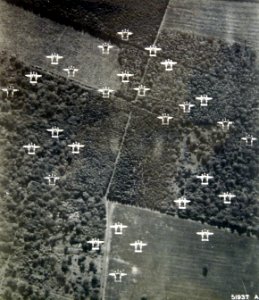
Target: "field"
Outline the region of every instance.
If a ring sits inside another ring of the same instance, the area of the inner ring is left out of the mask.
[[[218,38],[232,43],[234,42],[245,43],[250,46],[254,47],[257,51],[259,50],[258,33],[259,24],[258,17],[259,5],[258,1],[232,1],[204,0],[200,1],[190,0],[173,0],[169,2],[164,25],[164,27],[169,31],[179,31],[205,35],[209,37]]]
[[[118,62],[118,47],[113,48],[109,56],[103,56],[97,46],[104,42],[97,38],[93,37],[87,33],[74,30],[72,27],[62,25],[36,15],[23,9],[7,3],[2,0],[0,2],[0,49],[8,51],[13,54],[16,54],[19,59],[31,66],[38,66],[55,74],[66,76],[62,68],[72,65],[79,69],[75,76],[75,80],[88,86],[95,88],[100,88],[107,85],[116,90],[120,86],[120,82],[116,74],[121,71]],[[52,66],[46,56],[51,54],[52,52],[56,52],[64,57],[58,66]]]
[[[229,300],[232,294],[250,294],[251,298],[258,292],[259,264],[258,255],[259,245],[257,240],[243,237],[199,223],[174,218],[147,210],[111,203],[108,208],[113,211],[110,223],[119,221],[128,226],[121,237],[112,234],[111,247],[109,258],[109,273],[119,268],[129,275],[123,277],[123,283],[114,283],[111,277],[107,277],[107,287],[105,300],[127,300],[131,299],[138,300],[144,299],[151,300],[177,299],[182,300],[190,299],[195,300]],[[205,228],[215,232],[208,243],[202,242],[195,232]],[[139,239],[148,244],[141,253],[134,253],[129,244]]]

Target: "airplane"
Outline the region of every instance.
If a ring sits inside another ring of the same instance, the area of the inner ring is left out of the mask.
[[[0,89],[2,90],[2,91],[6,93],[6,97],[8,98],[10,93],[11,93],[11,97],[13,97],[16,91],[17,93],[19,90],[15,88],[14,89],[14,85],[9,85],[8,87]]]
[[[52,175],[49,175],[43,178],[47,180],[48,180],[48,184],[53,186],[56,185],[56,181],[60,179],[60,178],[54,175],[54,174],[50,174]]]
[[[28,145],[24,145],[23,148],[26,148],[28,150],[28,154],[30,155],[34,155],[36,154],[35,150],[41,147],[34,144],[30,143]]]
[[[157,55],[157,51],[161,51],[162,49],[158,47],[154,46],[156,45],[152,45],[150,46],[145,48],[145,50],[149,51],[149,56],[152,57],[156,57]]]
[[[115,224],[110,226],[110,228],[116,229],[115,230],[115,235],[122,235],[123,233],[123,229],[128,227],[128,226],[121,224],[123,223],[117,222],[119,223],[115,223]]]
[[[59,59],[63,59],[63,56],[60,56],[56,53],[52,53],[52,54],[45,57],[51,60],[51,64],[54,65],[58,65],[59,63]]]
[[[246,143],[247,144],[251,146],[253,146],[254,141],[255,141],[258,139],[256,138],[251,135],[246,135],[246,137],[242,137],[241,140],[244,140]]]
[[[171,71],[173,70],[173,66],[177,64],[177,62],[175,62],[169,59],[166,60],[161,62],[161,64],[165,66],[165,71]]]
[[[130,244],[131,247],[132,245],[135,249],[134,250],[135,253],[142,253],[142,248],[143,246],[147,246],[147,244],[142,242],[143,241],[138,240],[136,241],[135,242]]]
[[[75,73],[79,71],[79,69],[78,69],[73,66],[68,66],[68,67],[63,69],[63,71],[67,72],[69,78],[70,77],[75,77]]]
[[[209,181],[209,179],[211,179],[214,177],[207,174],[202,174],[201,176],[197,176],[195,177],[201,179],[201,184],[204,185],[208,185]]]
[[[110,48],[111,50],[114,46],[113,47],[110,43],[106,43],[106,42],[101,45],[98,45],[98,48],[102,49],[102,54],[104,54],[108,55],[110,52]]]
[[[126,41],[129,40],[129,36],[133,34],[132,32],[131,32],[127,29],[123,29],[122,31],[116,33],[121,36],[121,39]]]
[[[138,92],[137,95],[141,97],[145,96],[146,95],[146,91],[149,91],[150,89],[151,88],[146,88],[145,86],[141,84],[142,85],[138,85],[140,86],[136,88],[132,88]]]
[[[108,87],[103,87],[105,88],[98,89],[98,92],[102,93],[102,97],[105,98],[110,98],[110,94],[116,91],[114,90],[113,90]]]
[[[223,130],[229,130],[231,124],[232,126],[233,124],[233,122],[225,119],[221,121],[218,121],[217,124],[222,127]]]
[[[67,146],[72,148],[72,154],[79,154],[80,152],[80,148],[86,147],[85,146],[77,142],[73,143]]]
[[[100,241],[99,239],[94,239],[87,241],[88,244],[92,244],[92,250],[100,250],[100,245],[104,243],[104,241]]]
[[[59,133],[64,131],[64,130],[57,127],[53,127],[49,129],[46,130],[49,132],[51,132],[51,137],[54,138],[59,138]]]
[[[38,78],[42,77],[42,75],[38,74],[39,73],[33,71],[33,72],[31,71],[30,73],[25,75],[26,77],[30,78],[29,82],[32,84],[37,84],[38,80]]]
[[[187,202],[188,203],[192,202],[191,201],[186,199],[185,197],[181,197],[178,199],[173,201],[178,205],[179,210],[180,209],[186,209]]]
[[[135,74],[131,74],[127,71],[124,72],[119,74],[117,74],[117,76],[122,77],[122,81],[120,82],[127,83],[129,82],[129,77],[135,76],[133,75]]]
[[[122,282],[122,277],[127,275],[127,274],[120,271],[121,270],[117,270],[111,273],[109,273],[109,276],[113,276],[114,278],[114,282]]]
[[[179,104],[180,107],[183,108],[183,112],[186,113],[190,113],[191,112],[191,108],[195,106],[196,105],[189,103],[191,102],[184,102],[183,104]]]
[[[227,192],[227,193],[220,194],[219,197],[224,199],[224,204],[231,204],[231,202],[232,198],[236,197],[235,195]]]
[[[208,106],[208,101],[213,99],[212,97],[208,97],[206,94],[205,96],[201,95],[201,96],[195,98],[195,99],[200,101],[201,102],[201,106],[204,107],[204,106]]]
[[[170,120],[174,118],[168,115],[170,114],[163,113],[162,115],[157,117],[157,118],[162,120],[162,125],[169,125]]]
[[[209,241],[209,237],[210,235],[214,235],[214,233],[209,231],[210,230],[201,230],[200,232],[196,232],[197,235],[201,235],[201,241]]]

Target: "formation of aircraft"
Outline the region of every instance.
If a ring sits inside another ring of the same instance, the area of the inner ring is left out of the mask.
[[[67,72],[67,76],[70,77],[75,77],[75,73],[79,71],[79,69],[74,67],[75,66],[68,66],[68,67],[63,69],[63,71]]]
[[[137,91],[137,95],[141,97],[142,97],[146,96],[146,92],[150,90],[150,88],[148,88],[141,84],[142,85],[140,85],[136,88],[132,88]]]
[[[220,126],[221,126],[223,130],[228,130],[230,129],[230,125],[233,125],[233,122],[226,119],[225,119],[221,121],[219,121],[216,123]]]
[[[163,115],[156,117],[162,121],[162,125],[169,125],[171,119],[173,119],[173,117],[168,114],[165,113],[161,114]]]
[[[97,91],[101,93],[103,98],[110,98],[110,94],[116,91],[114,90],[113,90],[108,87],[104,87],[104,88],[97,89],[99,90]]]
[[[54,175],[55,174],[51,174],[45,177],[43,178],[47,180],[48,180],[48,184],[52,186],[56,185],[56,181],[60,179],[59,177]]]
[[[114,277],[114,282],[122,282],[122,277],[127,276],[127,274],[122,272],[123,271],[117,270],[111,273],[109,273],[109,277],[110,276]]]
[[[120,35],[122,40],[127,41],[129,40],[129,36],[133,35],[134,34],[127,29],[124,29],[119,32],[116,33],[119,35]]]
[[[58,128],[60,127],[53,127],[49,129],[46,130],[49,132],[51,132],[51,137],[54,138],[59,138],[59,133],[63,132],[65,130]]]
[[[87,243],[92,245],[92,250],[100,250],[100,245],[105,243],[103,242],[105,241],[102,241],[98,239],[94,239],[87,241]]]
[[[218,196],[221,198],[223,198],[224,204],[231,204],[231,200],[236,197],[234,194],[226,192],[227,193],[223,193]]]
[[[121,82],[123,83],[127,83],[129,82],[129,78],[135,75],[133,74],[132,74],[127,71],[125,71],[125,72],[117,74],[117,76],[121,77]]]
[[[98,48],[102,50],[102,54],[107,55],[110,53],[110,48],[111,50],[114,46],[109,43],[105,42],[101,45],[98,45]]]
[[[210,174],[205,174],[204,172],[204,174],[196,176],[196,178],[201,179],[201,184],[203,185],[207,185],[209,184],[209,180],[214,178],[213,177],[213,176],[208,175]]]
[[[23,148],[26,148],[28,150],[28,154],[31,155],[35,155],[36,153],[36,149],[38,149],[41,147],[39,146],[38,146],[32,143],[27,144],[29,145],[24,145]]]
[[[201,96],[194,98],[199,101],[200,101],[200,106],[203,107],[208,106],[208,101],[212,100],[214,98],[210,97],[209,97],[206,95],[203,96],[202,94]]]
[[[187,208],[187,204],[191,202],[191,201],[186,199],[186,197],[182,196],[184,197],[180,197],[179,199],[173,201],[178,205],[179,210],[180,209],[185,209]]]
[[[189,103],[191,102],[185,102],[181,104],[178,105],[183,109],[184,114],[185,113],[189,113],[191,112],[191,108],[195,106],[196,105]]]
[[[128,226],[121,224],[123,223],[118,222],[114,224],[109,227],[115,230],[115,232],[114,230],[115,235],[122,235],[123,233],[123,229],[127,228]]]
[[[25,75],[25,76],[29,78],[29,82],[33,85],[38,83],[38,78],[42,77],[43,76],[37,73],[38,72],[31,71],[30,73]]]
[[[241,138],[241,140],[245,141],[246,144],[250,146],[253,146],[254,141],[255,141],[258,139],[256,138],[251,135],[246,135],[246,136]]]
[[[173,66],[177,64],[178,63],[171,60],[172,59],[168,59],[166,60],[161,62],[161,64],[165,66],[165,71],[171,71],[173,70]]]
[[[70,147],[72,148],[72,154],[79,154],[80,152],[80,148],[84,148],[85,146],[77,142],[75,142],[67,146]]]
[[[212,235],[214,235],[214,233],[209,231],[210,230],[201,230],[201,231],[196,233],[196,234],[201,236],[201,241],[209,241],[209,237]]]
[[[18,89],[13,86],[15,85],[9,85],[9,86],[5,88],[1,88],[2,91],[6,93],[6,97],[8,98],[10,94],[12,98],[13,96],[14,98],[14,94],[19,91]]]
[[[143,252],[142,249],[144,246],[147,246],[147,243],[143,243],[142,241],[138,240],[134,242],[129,245],[134,247],[134,252],[137,253],[141,253]]]
[[[46,56],[46,58],[50,59],[52,65],[57,65],[59,64],[59,60],[64,58],[62,57],[64,56],[61,56],[56,53],[52,53],[51,55]]]
[[[162,50],[162,49],[154,45],[152,45],[150,46],[145,48],[145,50],[149,51],[149,56],[151,57],[155,57],[157,56],[157,52]]]

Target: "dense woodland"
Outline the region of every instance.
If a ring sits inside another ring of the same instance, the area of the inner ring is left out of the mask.
[[[159,210],[166,213],[196,220],[223,227],[228,227],[241,233],[259,234],[257,189],[258,175],[258,141],[250,148],[240,139],[248,133],[258,138],[258,72],[256,68],[256,55],[250,48],[237,44],[229,45],[218,40],[205,38],[177,32],[171,33],[164,31],[158,41],[158,45],[163,49],[156,58],[150,58],[144,82],[151,90],[146,97],[136,99],[136,92],[131,90],[145,71],[139,67],[139,62],[145,62],[147,55],[144,51],[126,48],[121,51],[120,62],[126,69],[132,65],[131,71],[137,75],[130,86],[121,90],[121,96],[143,110],[133,109],[133,116],[111,191],[110,198],[117,201]],[[192,202],[186,211],[178,211],[174,201],[184,194]],[[215,177],[208,187],[203,187],[195,176],[206,172]],[[230,206],[225,205],[217,195],[224,192],[231,192],[237,195]],[[166,72],[160,62],[169,57],[178,63],[172,72]],[[156,117],[164,112],[173,116],[170,126],[161,126],[161,121]],[[195,97],[206,94],[214,99],[205,107],[201,108]],[[235,123],[228,131],[224,131],[216,122],[226,118]],[[196,106],[186,115],[178,105],[188,100]]]
[[[66,299],[99,299],[102,252],[93,252],[87,241],[93,238],[103,239],[105,227],[105,207],[102,199],[115,158],[113,152],[109,150],[109,134],[117,135],[116,126],[108,120],[116,110],[112,104],[105,102],[93,92],[89,92],[71,83],[65,79],[55,79],[44,73],[38,84],[32,87],[24,75],[30,70],[15,58],[2,53],[0,79],[2,88],[11,83],[20,91],[12,98],[8,98],[1,91],[1,112],[0,116],[1,132],[1,245],[1,271],[4,276],[1,286],[1,295],[5,300],[34,299],[63,299],[62,296],[70,296]],[[78,156],[71,154],[71,149],[66,146],[77,140],[86,146]],[[53,126],[58,126],[65,130],[58,140],[52,139],[50,133],[45,130]],[[40,146],[35,155],[28,155],[23,146],[31,142]],[[44,177],[53,173],[61,178],[55,186],[49,186]]]
[[[95,1],[89,0],[76,0],[72,1],[68,0],[52,0],[48,1],[42,0],[6,0],[8,3],[15,4],[42,16],[49,18],[57,22],[73,27],[78,30],[83,30],[92,34],[105,40],[109,40],[117,44],[121,43],[119,36],[115,33],[123,29],[129,29],[135,33],[130,42],[141,46],[152,43],[156,35],[169,0],[152,0],[152,2],[148,0],[140,1],[135,0],[131,1],[115,0],[99,0]]]

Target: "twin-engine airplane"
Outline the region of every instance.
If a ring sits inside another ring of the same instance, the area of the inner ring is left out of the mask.
[[[177,64],[178,63],[171,60],[172,59],[168,59],[166,60],[161,62],[161,64],[165,66],[165,71],[171,71],[173,70],[173,66]]]
[[[114,277],[114,282],[122,282],[122,277],[127,276],[127,274],[120,271],[121,270],[117,270],[111,273],[109,273],[109,277],[110,276]]]
[[[200,101],[200,106],[204,107],[207,106],[208,106],[208,101],[212,100],[214,98],[210,97],[206,96],[208,95],[201,95],[201,96],[194,98],[199,101]]]
[[[6,93],[6,97],[8,98],[10,94],[12,98],[13,96],[14,98],[14,94],[19,91],[18,89],[14,88],[14,85],[9,85],[9,86],[5,88],[1,88],[2,91]]]
[[[134,252],[136,253],[140,253],[144,252],[142,250],[143,246],[147,246],[147,244],[142,242],[143,241],[138,240],[134,242],[129,245],[134,247]]]
[[[87,241],[87,243],[92,245],[92,250],[100,250],[100,245],[105,243],[103,242],[105,241],[101,241],[98,239],[94,239]]]
[[[61,56],[56,53],[52,53],[51,55],[46,56],[46,58],[50,59],[52,65],[57,65],[59,64],[59,60],[64,58],[62,57],[64,56]]]
[[[67,146],[70,147],[72,148],[72,154],[79,154],[80,152],[80,148],[84,148],[85,146],[77,142],[75,142]]]
[[[51,137],[54,138],[59,138],[59,133],[63,132],[64,130],[57,127],[53,127],[49,129],[46,130],[49,132],[51,132]]]
[[[31,71],[30,73],[25,75],[25,76],[29,78],[29,82],[34,85],[35,84],[39,83],[38,82],[38,78],[42,77],[43,76],[37,73],[38,72]]]
[[[40,146],[38,146],[32,143],[27,144],[29,145],[24,145],[23,148],[26,148],[28,150],[28,154],[30,155],[34,155],[36,154],[35,150],[40,148]]]
[[[109,227],[116,230],[114,231],[115,235],[122,235],[123,233],[123,229],[127,228],[128,226],[121,224],[123,223],[118,222],[114,224]]]
[[[162,121],[162,125],[168,125],[170,124],[170,120],[174,118],[168,114],[164,113],[165,114],[161,114],[163,115],[156,117]]]
[[[196,176],[196,178],[201,179],[201,184],[204,185],[208,185],[209,181],[209,179],[214,179],[212,178],[214,177],[209,175],[204,173],[205,174],[199,175],[201,176]]]
[[[122,40],[127,41],[129,40],[129,36],[133,35],[134,34],[127,29],[124,29],[119,32],[116,33],[119,35],[120,35]]]
[[[201,231],[196,233],[196,234],[201,236],[201,241],[209,241],[209,236],[214,235],[214,233],[209,231],[210,230],[201,230]]]
[[[157,52],[162,50],[162,49],[154,45],[152,45],[150,46],[145,48],[145,50],[149,51],[149,56],[151,57],[155,57],[157,56]]]

